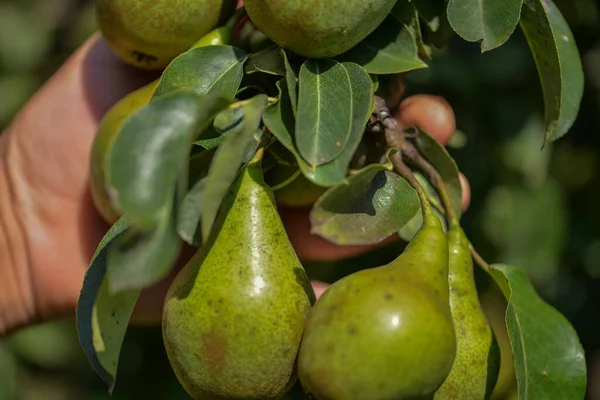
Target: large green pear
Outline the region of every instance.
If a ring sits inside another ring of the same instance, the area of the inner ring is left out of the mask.
[[[275,205],[272,192],[264,182],[260,167],[255,162],[244,169],[224,203],[223,210],[209,240],[180,272],[169,289],[164,307],[163,320],[163,338],[170,362],[181,384],[194,399],[276,399],[282,396],[296,380],[295,363],[305,324],[315,297],[304,270],[286,234]]]
[[[320,58],[333,57],[349,50],[375,30],[383,21],[395,4],[397,0],[324,0],[316,1],[294,0],[245,0],[244,4],[250,18],[256,27],[272,40],[281,46],[303,56],[311,58]]]
[[[104,37],[114,52],[127,63],[143,69],[156,70],[166,67],[174,58],[188,49],[193,43],[216,27],[233,12],[238,0],[96,0],[96,9],[98,25]]]
[[[402,254],[388,265],[354,273],[334,283],[322,296],[315,306],[306,327],[298,359],[299,378],[305,390],[320,400],[393,400],[429,398],[446,378],[452,367],[456,350],[456,341],[449,303],[448,270],[448,242],[440,222],[433,213],[428,203],[422,199],[424,223]]]
[[[456,218],[450,221],[448,234],[449,250],[449,273],[450,305],[457,338],[457,353],[451,372],[434,397],[435,400],[486,400],[490,398],[497,382],[500,366],[500,351],[493,332],[480,303],[474,277],[473,264],[468,239]]]

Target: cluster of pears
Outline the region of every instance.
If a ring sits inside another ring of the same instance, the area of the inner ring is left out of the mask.
[[[96,0],[96,11],[99,28],[112,50],[127,63],[146,70],[159,70],[164,68],[177,56],[186,50],[197,40],[228,18],[236,8],[237,0]],[[324,0],[308,4],[301,0],[245,0],[244,6],[248,15],[255,26],[270,39],[282,47],[309,58],[333,57],[350,50],[377,28],[394,7],[396,0]]]
[[[495,386],[499,369],[499,351],[493,333],[480,304],[474,280],[472,260],[468,241],[456,218],[450,218],[447,234],[434,213],[426,197],[421,195],[423,224],[402,254],[390,263],[380,267],[359,271],[336,282],[326,291],[315,306],[306,326],[298,358],[299,378],[305,390],[320,400],[338,400],[467,399],[478,400],[489,399]]]
[[[451,219],[447,234],[426,198],[422,198],[422,226],[401,255],[385,266],[360,271],[335,282],[316,303],[305,272],[288,239],[277,210],[271,188],[264,183],[260,161],[257,156],[241,173],[230,191],[211,237],[177,276],[169,291],[164,305],[163,336],[169,359],[178,378],[189,394],[196,399],[280,399],[292,386],[298,377],[303,389],[319,400],[489,399],[496,383],[499,367],[499,353],[493,333],[480,305],[474,281],[469,243],[457,220]]]

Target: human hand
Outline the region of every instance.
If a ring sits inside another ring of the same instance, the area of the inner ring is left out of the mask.
[[[2,154],[0,169],[0,242],[0,333],[34,322],[47,320],[56,316],[74,313],[85,271],[98,244],[108,228],[95,210],[89,194],[89,157],[93,139],[100,121],[105,112],[124,95],[156,78],[155,74],[141,72],[125,65],[116,58],[99,35],[93,35],[29,102],[0,139]],[[302,260],[336,260],[360,254],[397,239],[393,237],[378,245],[366,246],[338,246],[310,233],[309,208],[295,209],[281,208],[281,215],[294,248]],[[404,126],[418,126],[446,144],[456,127],[453,112],[444,100],[434,96],[418,95],[404,100],[396,116]],[[138,322],[154,322],[159,321],[163,300],[172,276],[142,293],[136,307],[135,318]],[[467,207],[469,195],[467,180],[462,179],[464,190],[463,207]],[[316,292],[319,296],[326,288],[325,283],[312,282]],[[181,265],[192,254],[193,249],[187,248],[180,260]]]

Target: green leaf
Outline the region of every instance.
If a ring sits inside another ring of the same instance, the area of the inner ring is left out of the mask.
[[[427,64],[423,62],[419,56],[420,30],[418,16],[414,7],[406,0],[399,0],[393,11],[376,30],[352,49],[337,58],[338,60],[354,62],[364,67],[369,74],[394,74],[423,68],[427,68]]]
[[[349,73],[353,99],[352,130],[348,141],[342,152],[334,161],[313,169],[300,155],[295,146],[294,118],[286,81],[282,80],[277,83],[280,92],[279,101],[266,109],[263,119],[266,126],[295,157],[305,177],[317,185],[326,187],[336,185],[345,179],[348,167],[364,133],[364,129],[373,109],[372,80],[363,68],[354,63],[343,63],[344,67]]]
[[[540,77],[544,94],[546,127],[545,139],[546,143],[554,141],[566,134],[576,119],[583,94],[584,79],[579,52],[570,28],[558,9],[551,0],[525,0],[520,24],[534,57]]]
[[[135,226],[146,229],[156,226],[163,217],[171,211],[165,208],[170,202],[182,169],[186,166],[193,140],[199,131],[203,130],[213,116],[227,105],[228,101],[213,95],[200,96],[190,92],[174,92],[156,99],[142,108],[128,119],[117,136],[108,156],[107,169],[107,185],[113,201]]]
[[[174,91],[191,91],[201,95],[209,92],[216,93],[232,101],[239,88],[243,75],[243,66],[248,54],[238,48],[226,45],[214,45],[191,49],[174,59],[165,70],[162,75],[158,86],[153,96],[153,100],[167,93]]]
[[[79,340],[82,347],[93,368],[108,386],[111,393],[114,389],[120,352],[130,318],[139,294],[137,290],[116,294],[111,294],[108,289],[108,281],[106,276],[108,251],[114,243],[131,225],[122,217],[110,229],[100,243],[86,272],[82,288],[76,308],[76,323]]]
[[[178,209],[177,231],[181,239],[182,239],[187,243],[194,246],[200,246],[202,243],[200,228],[200,222],[202,211],[202,202],[206,180],[205,178],[198,181],[185,196]]]
[[[312,224],[312,233],[316,233],[332,242],[342,245],[357,245],[377,243],[395,233],[415,216],[420,208],[419,199],[414,189],[401,177],[392,171],[390,166],[374,164],[364,168],[345,182],[331,188],[320,197],[313,207],[310,216]]]
[[[249,56],[245,69],[247,74],[261,72],[272,75],[281,76],[286,76],[286,69],[284,60],[282,56],[282,50],[278,47],[270,47],[260,51]]]
[[[505,43],[514,31],[519,20],[523,0],[449,0],[447,12],[449,22],[456,33],[464,39],[468,41],[475,42],[481,41],[481,48],[482,52],[488,51],[498,47]]]
[[[248,147],[252,142],[259,126],[263,112],[267,105],[267,96],[260,94],[242,103],[243,113],[242,128],[231,132],[217,150],[210,167],[204,189],[201,228],[202,238],[208,238],[224,197],[235,179],[247,153]]]
[[[418,11],[419,15],[426,23],[428,28],[433,32],[435,32],[439,29],[441,20],[446,17],[446,0],[415,0],[414,2],[415,6]]]
[[[508,301],[508,308],[506,314],[506,322],[513,351],[519,395],[519,399],[546,399],[551,400],[584,399],[586,390],[586,365],[584,351],[576,332],[567,319],[554,308],[542,300],[531,284],[525,272],[521,269],[509,265],[490,265],[490,274],[499,285]]]
[[[157,283],[168,275],[174,266],[180,253],[182,244],[176,230],[175,213],[173,209],[174,194],[172,194],[170,202],[165,205],[164,212],[157,226],[147,230],[133,227],[117,239],[108,253],[108,268],[109,288],[112,293],[118,293],[130,290],[145,288]]]
[[[459,170],[454,160],[443,146],[436,140],[424,131],[420,131],[415,141],[418,148],[422,154],[437,170],[441,176],[449,193],[450,198],[458,218],[462,213],[462,189],[459,178]],[[440,202],[439,197],[432,193],[437,201]]]
[[[198,141],[193,142],[193,144],[201,147],[205,149],[205,150],[209,150],[216,149],[223,141],[225,137],[223,136],[217,136],[217,137],[206,139],[196,140]]]
[[[352,126],[353,97],[349,73],[343,65],[333,60],[323,60],[309,59],[301,67],[299,79],[299,89],[298,108],[295,129],[297,148],[304,159],[311,165],[316,167],[332,161],[342,152],[348,140]]]
[[[282,48],[281,51],[284,61],[286,73],[287,86],[289,98],[291,103],[293,114],[295,117],[297,112],[298,94],[298,74],[294,67],[290,64],[289,59],[285,51]]]

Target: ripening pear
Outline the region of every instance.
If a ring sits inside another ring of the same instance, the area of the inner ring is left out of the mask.
[[[500,352],[493,332],[480,303],[478,294],[474,279],[473,262],[470,251],[469,242],[457,219],[452,219],[448,233],[449,251],[449,273],[450,305],[456,333],[457,343],[457,353],[451,372],[446,380],[434,396],[434,400],[486,400],[490,398],[497,382],[500,365]]]
[[[320,58],[333,57],[348,51],[369,35],[380,25],[396,4],[396,0],[325,0],[309,2],[302,0],[245,0],[244,3],[247,13],[254,25],[275,43],[300,55],[311,58]]]
[[[164,306],[162,327],[165,346],[172,367],[182,385],[194,399],[279,399],[297,380],[295,363],[305,324],[315,297],[304,270],[287,236],[275,205],[272,190],[264,183],[261,168],[254,160],[241,174],[224,203],[220,216],[208,241],[179,273],[169,289]]]
[[[399,400],[429,397],[439,388],[450,372],[456,352],[456,341],[449,303],[448,272],[448,246],[446,234],[426,199],[422,198],[423,224],[402,254],[389,264],[375,268],[360,271],[335,282],[319,299],[306,326],[298,361],[299,378],[305,390],[320,400]]]
[[[93,202],[99,213],[107,223],[112,225],[119,219],[120,215],[112,205],[105,184],[105,170],[108,153],[112,146],[119,131],[127,119],[141,108],[150,102],[160,80],[156,80],[132,92],[124,97],[114,105],[109,110],[102,118],[92,145],[90,165],[90,189]],[[223,26],[212,31],[193,44],[192,48],[214,45],[221,45],[229,42],[231,37],[231,27]]]
[[[112,50],[127,63],[146,70],[158,70],[167,66],[174,58],[188,49],[196,41],[215,28],[234,11],[238,0],[96,0],[96,11],[99,28]]]

